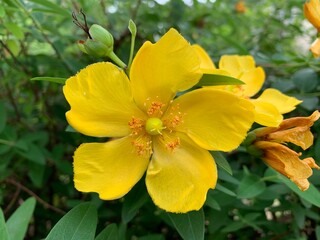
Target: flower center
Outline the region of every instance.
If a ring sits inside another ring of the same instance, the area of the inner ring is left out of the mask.
[[[162,133],[160,132],[164,129],[162,121],[158,118],[150,118],[146,121],[145,128],[148,134],[153,135],[157,135]]]

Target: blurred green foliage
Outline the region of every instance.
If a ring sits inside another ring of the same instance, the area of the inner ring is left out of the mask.
[[[199,239],[197,235],[191,235],[190,229],[205,235],[205,239],[316,239],[320,239],[319,170],[309,180],[316,186],[301,194],[291,183],[266,167],[263,162],[250,156],[241,148],[232,153],[215,156],[220,161],[218,187],[213,191],[209,191],[206,204],[201,212],[191,212],[188,217],[206,225],[188,224],[181,216],[166,213],[156,208],[146,192],[143,180],[128,194],[122,199],[113,201],[100,201],[96,194],[83,194],[75,190],[73,185],[72,158],[73,151],[81,143],[93,140],[72,131],[66,131],[67,125],[64,114],[69,109],[63,96],[61,84],[29,80],[34,77],[45,77],[67,78],[88,64],[107,59],[95,59],[84,54],[78,49],[76,41],[86,39],[86,34],[72,22],[71,11],[78,14],[81,8],[85,12],[89,26],[95,23],[102,25],[112,33],[115,39],[115,52],[127,63],[129,56],[131,34],[127,28],[129,19],[133,19],[137,26],[136,51],[145,40],[155,41],[171,27],[175,27],[192,43],[198,43],[205,48],[216,63],[222,54],[251,54],[267,73],[266,87],[274,87],[289,95],[295,96],[304,101],[296,110],[286,116],[307,116],[315,109],[319,109],[320,81],[319,74],[320,64],[308,51],[309,45],[316,36],[316,32],[303,16],[303,0],[282,1],[270,0],[245,0],[246,11],[242,13],[235,10],[236,0],[225,1],[221,0],[184,1],[122,0],[1,0],[0,9],[0,198],[0,205],[8,224],[12,226],[13,214],[25,199],[33,196],[37,202],[25,239],[44,239],[53,227],[72,207],[78,206],[64,217],[85,219],[90,223],[97,221],[96,239],[182,239]],[[318,121],[312,129],[316,138],[314,147],[304,153],[305,156],[312,156],[320,162],[320,125]],[[6,233],[3,229],[4,219],[0,218],[0,236]],[[75,223],[68,228],[86,227]],[[96,229],[88,227],[92,238]],[[47,239],[58,239],[51,237],[60,232],[56,230]],[[224,156],[228,161],[234,174],[225,163]],[[33,209],[26,209],[29,215]]]

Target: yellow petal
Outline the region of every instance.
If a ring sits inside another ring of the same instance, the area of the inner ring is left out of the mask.
[[[243,72],[242,76],[239,78],[246,84],[242,87],[244,87],[244,96],[248,96],[250,97],[255,95],[262,87],[264,83],[265,79],[265,73],[263,69],[264,68],[258,67],[257,68],[253,68],[247,71]]]
[[[260,125],[272,127],[277,127],[281,123],[283,119],[282,115],[274,105],[267,102],[260,101],[260,99],[258,100],[252,100],[253,105],[254,103],[255,109],[255,122],[260,124]]]
[[[254,114],[254,108],[250,101],[236,96],[228,92],[220,90],[215,90],[211,88],[202,88],[185,94],[174,100],[173,107],[178,109],[183,115],[183,119],[181,124],[177,126],[176,130],[185,133],[200,146],[206,149],[213,150],[230,151],[238,147],[246,135],[253,122]]]
[[[246,71],[247,71],[251,70],[255,68],[255,63],[254,58],[250,55],[246,55],[242,56],[237,56],[237,60],[239,64],[241,70],[245,72]]]
[[[81,71],[76,75],[68,79],[63,89],[64,94],[71,108],[66,114],[67,120],[72,127],[78,131],[86,135],[100,137],[104,136],[115,137],[129,135],[129,130],[128,123],[132,116],[143,118],[144,114],[134,104],[131,92],[130,83],[124,72],[110,63],[101,62],[90,65]]]
[[[225,71],[229,72],[230,75],[235,78],[240,78],[242,71],[240,64],[238,60],[239,55],[224,55],[220,58],[219,65],[219,69],[225,70]]]
[[[202,75],[200,68],[200,61],[195,50],[190,45],[175,29],[170,29],[157,43],[153,44],[149,42],[144,43],[137,53],[132,65],[130,72],[130,77],[132,84],[134,99],[141,109],[144,109],[147,100],[155,100],[167,104],[175,95],[177,91],[182,91],[188,89],[197,83],[200,79]]]
[[[74,152],[74,181],[76,189],[82,192],[98,192],[100,199],[110,200],[119,198],[126,194],[140,179],[146,170],[148,165],[150,155],[138,155],[136,150],[131,142],[131,138],[127,137],[110,141],[106,143],[89,143],[83,144]]]
[[[278,90],[276,89],[268,88],[262,93],[258,99],[260,101],[267,102],[274,105],[282,115],[283,114],[293,111],[296,107],[296,105],[300,104],[302,101],[299,100],[294,97],[290,97],[282,93]]]
[[[312,171],[310,167],[307,162],[301,161],[299,157],[300,155],[287,147],[282,145],[278,143],[263,141],[259,141],[254,144],[258,149],[263,149],[264,153],[263,160],[271,167],[291,180],[303,191],[309,187],[309,183],[307,179],[312,175]]]
[[[156,139],[154,145],[154,153],[148,168],[146,178],[146,183],[148,191],[155,204],[159,207],[169,212],[182,213],[194,210],[199,210],[203,205],[206,199],[207,191],[211,188],[215,187],[217,179],[217,170],[214,160],[209,152],[195,145],[188,137],[183,134],[172,135],[170,136],[174,140],[177,136],[180,140],[180,145],[173,150],[167,149],[160,137]],[[170,138],[169,136],[165,136],[165,138]]]
[[[191,46],[196,52],[197,53],[199,58],[200,58],[201,64],[200,62],[200,67],[202,71],[208,73],[207,71],[209,71],[209,72],[214,69],[217,69],[212,61],[212,60],[208,54],[200,45],[195,44]]]

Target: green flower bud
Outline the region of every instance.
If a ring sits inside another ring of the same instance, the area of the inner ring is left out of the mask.
[[[113,51],[114,40],[112,35],[105,29],[99,25],[95,24],[94,24],[90,27],[89,32],[89,33],[93,40],[100,42],[107,47],[111,51]]]
[[[113,53],[113,48],[114,40],[112,35],[105,29],[99,25],[95,24],[94,24],[90,27],[89,32],[89,38],[84,42],[85,41],[80,41],[79,40],[78,45],[81,51],[89,55],[97,57],[103,57],[108,56],[110,57]]]

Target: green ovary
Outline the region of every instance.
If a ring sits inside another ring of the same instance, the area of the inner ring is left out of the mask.
[[[156,135],[161,134],[161,132],[164,128],[161,119],[157,118],[149,118],[146,122],[145,128],[148,134],[152,135]]]

